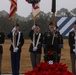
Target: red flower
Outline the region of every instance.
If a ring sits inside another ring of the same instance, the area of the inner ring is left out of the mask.
[[[46,62],[50,60],[54,61],[52,62],[57,62],[58,56],[56,52],[55,51],[51,51],[49,50],[44,56],[44,61]]]
[[[48,55],[53,55],[55,53],[52,51],[48,51]]]
[[[68,68],[65,64],[59,63],[50,64],[47,62],[43,63],[42,61],[41,63],[37,65],[37,67],[33,70],[26,73],[24,74],[27,75],[74,75],[66,69]]]

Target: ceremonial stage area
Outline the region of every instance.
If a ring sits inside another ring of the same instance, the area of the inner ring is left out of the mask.
[[[32,70],[31,65],[30,58],[29,54],[30,56],[28,49],[29,51],[29,46],[31,42],[30,40],[26,40],[25,38],[25,43],[23,47],[22,48],[21,58],[21,62],[20,71],[21,75],[26,72]],[[5,40],[5,42],[3,46],[4,48],[3,47],[4,52],[3,50],[4,53],[3,54],[2,67],[2,73],[5,73],[2,75],[6,75],[9,74],[10,75],[11,71],[11,67],[10,56],[10,50],[9,52],[10,42],[11,44],[10,40]],[[68,67],[68,69],[71,73],[71,66],[70,57],[70,53],[69,49],[68,40],[64,40],[64,48],[62,49],[61,56],[61,62],[66,64]],[[43,59],[44,54],[42,54],[42,57],[41,62],[44,62]]]

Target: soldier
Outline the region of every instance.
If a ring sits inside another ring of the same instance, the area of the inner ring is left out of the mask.
[[[57,27],[56,25],[55,30],[59,32],[60,36],[60,41],[58,45],[58,50],[57,51],[58,57],[57,62],[60,62],[61,54],[61,50],[63,47],[63,37],[60,33],[58,29],[58,25]]]
[[[24,41],[23,35],[21,31],[19,31],[19,24],[16,24],[16,25],[13,29],[11,33],[8,34],[8,38],[11,38],[11,42],[12,42],[10,49],[11,53],[11,59],[12,73],[14,75],[19,75],[20,63],[21,49],[22,45],[23,47]]]
[[[33,69],[35,68],[38,63],[40,63],[42,50],[42,45],[43,39],[43,35],[40,31],[40,26],[36,24],[36,25],[33,26],[31,32],[30,30],[29,37],[30,37],[32,42],[29,49],[31,61]]]
[[[70,55],[72,67],[72,72],[76,75],[76,69],[75,65],[76,55],[76,23],[75,22],[73,28],[74,28],[70,33],[69,31],[69,36],[68,40],[70,48]]]
[[[0,75],[1,75],[1,73],[2,61],[3,50],[3,46],[5,38],[4,32],[1,30],[1,26],[0,29]]]
[[[44,43],[46,47],[46,49],[45,53],[46,53],[50,50],[51,51],[53,51],[57,53],[59,42],[60,44],[60,33],[58,31],[54,30],[55,26],[56,25],[53,25],[52,21],[49,25],[49,30],[44,33]]]

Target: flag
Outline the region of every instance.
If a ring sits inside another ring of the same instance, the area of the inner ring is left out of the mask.
[[[17,0],[10,0],[11,4],[10,9],[10,13],[8,18],[10,19],[14,14],[17,10]]]
[[[52,10],[51,10],[54,14],[56,11],[56,0],[52,0]]]
[[[32,14],[33,18],[35,18],[40,14],[40,10],[39,3],[35,4],[32,4]]]

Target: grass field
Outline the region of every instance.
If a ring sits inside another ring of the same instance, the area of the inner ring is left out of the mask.
[[[20,69],[20,73],[24,73],[28,71],[32,70],[30,59],[30,56],[28,55],[30,55],[28,50],[29,48],[29,46],[31,42],[30,40],[25,40],[25,43],[23,47],[22,46],[21,60],[20,65],[21,63]],[[10,40],[6,40],[3,46],[3,51],[4,49],[3,53],[4,51],[3,55],[2,66],[2,73],[11,73],[11,66],[10,57],[10,53],[9,48],[11,43]],[[61,52],[61,62],[65,63],[68,67],[68,69],[71,73],[71,67],[70,54],[68,43],[68,40],[64,40],[64,47]],[[42,62],[44,62],[43,59],[44,54],[42,53],[41,63]]]

